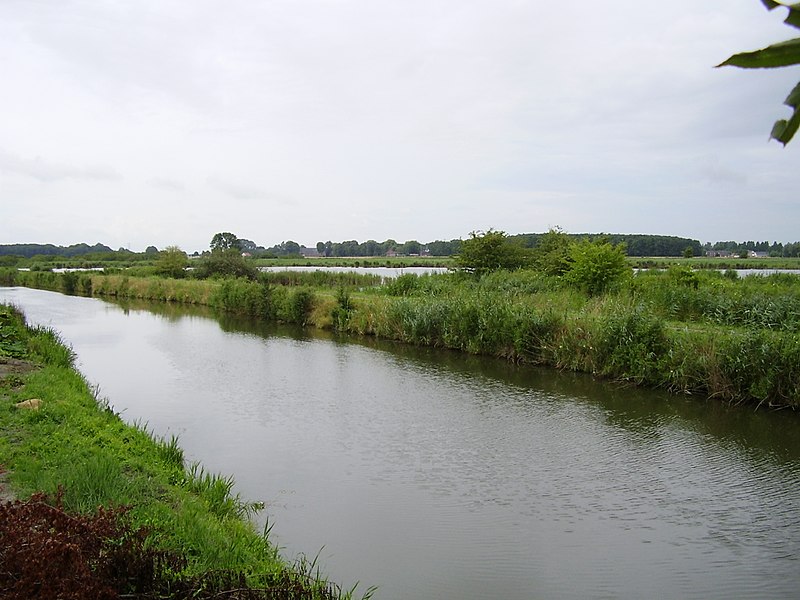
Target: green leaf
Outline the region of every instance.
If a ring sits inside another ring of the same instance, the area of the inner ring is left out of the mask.
[[[773,68],[786,66],[796,64],[800,64],[800,38],[795,38],[784,42],[778,43],[756,51],[736,54],[732,56],[718,66],[734,66],[742,68]]]
[[[790,142],[800,126],[800,111],[796,110],[793,115],[789,120],[779,120],[774,125],[770,137],[780,142],[785,146]]]
[[[793,89],[788,96],[784,102],[788,106],[797,109],[800,104],[800,83],[798,83]]]
[[[785,104],[794,109],[793,114],[787,121],[783,119],[776,122],[773,127],[770,137],[780,142],[785,146],[793,137],[800,126],[800,83],[798,83],[786,99]]]
[[[784,22],[789,25],[800,28],[800,3],[792,3],[790,4],[775,0],[761,0],[768,10],[772,10],[778,7],[785,7],[790,11]]]
[[[772,68],[800,64],[800,38],[795,38],[755,51],[735,54],[717,66],[736,66],[742,68]],[[798,84],[787,97],[784,103],[794,109],[792,115],[788,120],[782,119],[777,121],[773,126],[770,137],[779,141],[785,146],[793,137],[800,126],[800,84]],[[788,3],[781,0],[761,0],[762,4],[769,10],[781,7],[787,8],[789,13],[784,23],[800,29],[800,2]]]

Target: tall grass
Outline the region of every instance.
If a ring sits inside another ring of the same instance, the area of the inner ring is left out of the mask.
[[[90,282],[93,294],[190,302],[264,320],[279,321],[505,358],[514,361],[548,365],[685,393],[704,394],[736,402],[747,400],[776,405],[800,406],[795,363],[800,325],[800,276],[783,274],[740,278],[713,271],[694,272],[682,266],[639,274],[618,291],[591,298],[567,286],[562,279],[533,271],[493,272],[479,278],[461,273],[417,276],[408,273],[377,287],[351,274],[266,274],[257,281],[243,280],[197,281],[93,275]],[[60,281],[54,273],[30,272],[15,277],[58,289]]]
[[[800,331],[800,276],[788,274],[752,275],[742,279],[733,279],[718,272],[692,272],[682,268],[674,268],[664,273],[641,273],[632,284],[632,291],[640,301],[648,303],[654,311],[665,319],[787,331]]]

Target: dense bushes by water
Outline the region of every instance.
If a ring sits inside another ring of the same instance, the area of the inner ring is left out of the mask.
[[[715,272],[694,272],[679,267],[665,272],[643,272],[612,292],[590,297],[563,279],[533,271],[493,272],[477,277],[461,273],[418,276],[406,274],[381,286],[364,284],[363,280],[333,277],[325,285],[307,286],[309,279],[286,277],[287,285],[280,285],[273,276],[256,281],[237,279],[203,281],[87,275],[72,284],[74,291],[89,290],[94,294],[204,304],[226,312],[353,333],[501,357],[521,363],[542,364],[674,391],[715,397],[734,402],[751,401],[777,406],[800,406],[800,277],[792,275],[753,276],[742,279]],[[0,281],[65,291],[63,278],[48,272],[0,274]]]

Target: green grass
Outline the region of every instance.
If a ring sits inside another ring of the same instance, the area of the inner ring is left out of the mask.
[[[740,270],[749,269],[787,269],[800,270],[800,258],[796,257],[781,258],[777,257],[762,258],[714,257],[695,257],[691,258],[671,257],[628,257],[629,264],[636,268],[667,268],[673,266],[685,266],[694,269],[704,269],[721,270],[736,269]]]

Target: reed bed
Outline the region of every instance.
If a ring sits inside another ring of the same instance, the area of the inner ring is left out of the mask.
[[[359,278],[328,277],[324,285],[308,286],[309,278],[291,278],[288,285],[276,284],[277,279],[202,281],[91,275],[92,294],[203,304],[225,312],[290,323],[504,358],[514,362],[547,365],[637,384],[738,402],[750,401],[771,406],[800,406],[800,276],[780,274],[739,278],[733,273],[699,272],[677,267],[664,271],[642,272],[614,291],[593,298],[585,295],[560,278],[533,271],[493,272],[478,278],[459,273],[417,276],[409,273],[379,285],[363,286]],[[21,277],[31,283],[63,289],[63,283],[52,273],[26,273]]]

